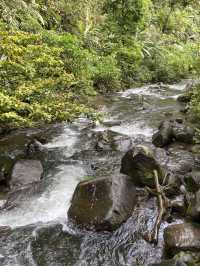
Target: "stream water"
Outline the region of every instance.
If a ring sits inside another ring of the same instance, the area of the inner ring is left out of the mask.
[[[181,117],[180,106],[175,99],[181,94],[185,87],[185,83],[168,86],[153,85],[129,90],[96,100],[100,110],[105,114],[107,122],[103,125],[93,126],[91,122],[84,119],[80,119],[71,125],[65,124],[59,124],[40,129],[15,131],[4,138],[0,140],[0,152],[12,159],[20,155],[28,141],[35,136],[42,136],[48,140],[45,145],[46,153],[44,161],[44,176],[40,184],[32,191],[28,193],[23,193],[16,199],[17,203],[15,207],[0,213],[0,226],[8,226],[12,228],[0,234],[0,265],[5,266],[98,266],[121,266],[150,265],[155,262],[159,262],[163,251],[162,229],[168,224],[163,222],[159,242],[157,247],[146,242],[143,237],[144,233],[152,228],[157,209],[156,202],[153,198],[136,208],[132,217],[115,232],[89,232],[81,231],[67,221],[67,212],[73,192],[78,182],[89,176],[110,174],[118,170],[123,152],[104,151],[100,152],[95,152],[92,144],[94,132],[109,129],[114,132],[124,134],[132,138],[133,143],[151,142],[152,135],[161,121],[167,117]]]

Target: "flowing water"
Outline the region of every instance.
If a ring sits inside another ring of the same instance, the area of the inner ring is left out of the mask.
[[[156,213],[156,202],[153,198],[145,202],[136,208],[132,217],[115,232],[87,232],[81,231],[67,222],[67,213],[72,195],[77,183],[89,176],[94,175],[109,174],[114,171],[119,171],[120,160],[123,153],[109,151],[96,153],[92,145],[94,131],[103,131],[108,128],[114,132],[124,134],[131,137],[134,142],[150,142],[153,133],[157,128],[160,122],[167,117],[181,117],[180,106],[175,99],[181,94],[185,87],[185,83],[171,86],[149,86],[129,90],[115,94],[105,98],[97,99],[97,104],[106,117],[107,123],[103,125],[94,126],[91,122],[81,118],[73,124],[60,124],[41,129],[17,131],[0,140],[0,153],[13,158],[19,156],[28,140],[34,136],[44,136],[49,141],[44,145],[47,152],[44,161],[44,176],[40,184],[36,186],[33,193],[24,193],[18,198],[15,208],[0,212],[0,226],[9,226],[11,229],[0,232],[0,266],[72,266],[92,266],[149,265],[161,259],[163,249],[162,229],[158,245],[154,246],[146,242],[143,237],[145,233],[152,228]],[[111,120],[113,126],[105,126]],[[168,223],[162,223],[163,229]],[[94,167],[99,170],[94,172]]]

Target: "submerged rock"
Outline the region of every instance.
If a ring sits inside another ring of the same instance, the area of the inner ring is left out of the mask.
[[[78,262],[81,251],[81,237],[75,235],[71,235],[67,232],[64,232],[62,225],[58,224],[50,224],[45,226],[38,228],[35,232],[36,237],[32,240],[30,244],[31,248],[31,252],[34,260],[35,265],[50,265],[54,266],[63,265],[74,265]]]
[[[153,186],[155,185],[154,180],[154,170],[156,170],[160,181],[161,183],[164,177],[164,172],[157,160],[155,158],[153,152],[150,148],[146,146],[142,146],[138,145],[132,149],[127,152],[122,159],[121,164],[121,168],[120,172],[127,175],[131,177],[135,185],[140,186]]]
[[[38,160],[20,160],[18,161],[17,161],[13,168],[11,178],[11,183],[10,181],[11,188],[18,187],[36,182],[39,182],[42,176],[43,172],[43,167],[40,161]]]
[[[199,224],[189,223],[185,223],[181,224],[178,224],[172,225],[166,228],[164,232],[164,239],[166,248],[174,252],[185,250],[196,250],[200,251],[200,226]]]
[[[76,188],[72,200],[71,205],[68,212],[69,219],[75,222],[78,226],[83,227],[90,229],[103,230],[113,230],[120,226],[124,222],[130,217],[133,211],[136,204],[136,191],[135,187],[129,177],[122,175],[114,177],[104,177],[92,180],[80,182]]]

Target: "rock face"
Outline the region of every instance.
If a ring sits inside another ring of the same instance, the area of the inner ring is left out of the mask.
[[[171,250],[173,251],[192,250],[196,251],[196,250],[200,251],[200,225],[198,224],[182,223],[184,224],[178,224],[172,225],[166,228],[164,232],[164,237],[166,248]]]
[[[38,160],[20,160],[15,163],[15,164],[12,171],[11,180],[10,184],[11,188],[20,187],[20,186],[29,184],[40,181],[41,177],[42,177],[43,169],[41,162]]]
[[[153,152],[149,147],[145,146],[140,146],[138,145],[132,149],[127,152],[122,159],[121,164],[121,173],[125,174],[131,177],[135,185],[139,186],[143,186],[147,185],[150,186],[154,186],[154,170],[156,170],[158,174],[160,182],[161,181],[162,181],[164,177],[164,172],[157,161],[154,157]]]
[[[178,123],[177,121],[168,121],[162,122],[160,126],[159,125],[159,130],[154,134],[152,138],[152,142],[155,146],[159,147],[163,147],[167,145],[168,145],[174,141],[191,144],[193,143],[194,134],[194,130],[188,126],[184,124],[180,121],[180,123],[178,119]]]
[[[75,191],[72,199],[71,206],[68,212],[69,219],[75,222],[78,226],[83,227],[90,229],[103,230],[114,230],[130,217],[132,213],[136,203],[136,192],[135,187],[129,177],[121,175],[114,177],[104,177],[93,180],[80,182],[77,187]]]

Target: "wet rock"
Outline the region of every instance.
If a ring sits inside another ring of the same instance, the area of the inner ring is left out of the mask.
[[[44,151],[44,147],[41,142],[40,142],[36,139],[34,139],[28,143],[27,146],[26,152],[27,156],[32,156],[36,153],[39,153]]]
[[[152,264],[151,266],[187,266],[187,264],[184,264],[186,263],[179,261],[181,260],[172,259],[168,259],[170,260],[164,260],[159,263]]]
[[[9,190],[10,184],[9,186],[10,179],[13,163],[13,159],[8,156],[2,156],[4,155],[0,156],[0,192],[6,192]]]
[[[195,144],[197,145],[193,145],[191,148],[191,152],[195,154],[199,154],[200,152],[200,144]]]
[[[78,261],[81,251],[81,237],[75,235],[71,235],[67,232],[63,231],[62,225],[58,224],[47,225],[37,229],[35,232],[35,237],[30,243],[33,258],[36,265],[64,265],[75,265]]]
[[[196,252],[186,251],[188,252],[183,251],[181,252],[180,252],[171,259],[162,260],[160,263],[156,263],[150,266],[190,266],[188,265],[192,266],[199,265],[200,259],[200,252]]]
[[[7,235],[10,231],[11,233],[11,228],[8,226],[0,226],[0,238],[5,235]]]
[[[95,144],[95,148],[97,151],[108,150],[122,151],[122,152],[126,151],[131,148],[132,144],[132,141],[130,137],[110,130],[105,130],[107,131],[95,132],[93,138],[96,139]]]
[[[109,127],[117,126],[121,125],[122,121],[120,120],[105,120],[104,122],[103,120],[103,125]]]
[[[189,103],[191,99],[192,95],[193,94],[185,93],[183,94],[179,96],[178,95],[177,101],[183,103]]]
[[[174,123],[173,126],[173,137],[174,137],[176,141],[186,143],[191,144],[193,143],[193,139],[195,134],[193,129],[186,125],[179,123]]]
[[[134,209],[136,202],[136,192],[135,187],[129,177],[122,175],[112,177],[104,177],[92,180],[81,182],[77,186],[72,199],[71,206],[68,212],[69,219],[75,222],[78,226],[83,227],[90,229],[103,230],[113,230],[120,226],[124,222],[130,217]]]
[[[170,144],[175,141],[185,143],[192,144],[194,140],[194,136],[195,134],[193,129],[186,125],[182,123],[182,120],[177,120],[179,121],[168,121],[162,122],[160,126],[159,125],[159,130],[153,135],[152,139],[152,143],[157,147],[163,147]]]
[[[184,195],[180,195],[174,198],[170,201],[171,203],[173,213],[174,212],[180,213],[181,214],[185,214],[186,210],[185,198]]]
[[[154,186],[154,170],[158,171],[158,176],[160,180],[160,182],[163,180],[164,176],[164,172],[157,160],[155,159],[153,151],[147,146],[138,145],[132,149],[127,152],[122,159],[121,164],[121,168],[120,172],[127,175],[131,177],[135,185],[140,186]]]
[[[159,128],[158,132],[155,133],[152,138],[152,143],[157,147],[163,147],[171,143],[173,138],[172,123],[173,122],[167,121],[164,122],[163,121],[159,127]]]
[[[24,208],[28,208],[28,200],[33,196],[38,195],[41,193],[42,189],[39,183],[32,183],[34,184],[29,184],[8,193],[7,199],[1,209],[4,210],[10,210],[20,205],[21,204],[27,204],[27,206],[24,206]]]
[[[188,208],[187,213],[187,214],[191,217],[196,221],[200,222],[200,190],[198,190],[195,194],[195,196],[191,201]]]
[[[188,250],[190,251],[195,250],[199,251],[200,249],[200,226],[199,224],[189,223],[185,223],[181,224],[177,224],[169,226],[165,229],[164,234],[164,239],[166,248],[174,252]]]
[[[186,186],[187,190],[190,192],[197,192],[200,188],[200,171],[198,170],[192,169],[192,171],[185,176],[184,179]]]
[[[18,187],[40,181],[41,178],[43,173],[43,167],[40,161],[38,160],[20,160],[16,162],[13,168],[11,178],[11,183],[10,181],[11,188]]]
[[[174,143],[174,144],[170,146],[168,150],[169,156],[169,160],[167,164],[167,168],[171,170],[170,171],[177,175],[184,176],[188,173],[191,173],[193,168],[195,165],[195,159],[192,153],[188,152],[186,149],[185,145],[181,145],[177,143]]]

